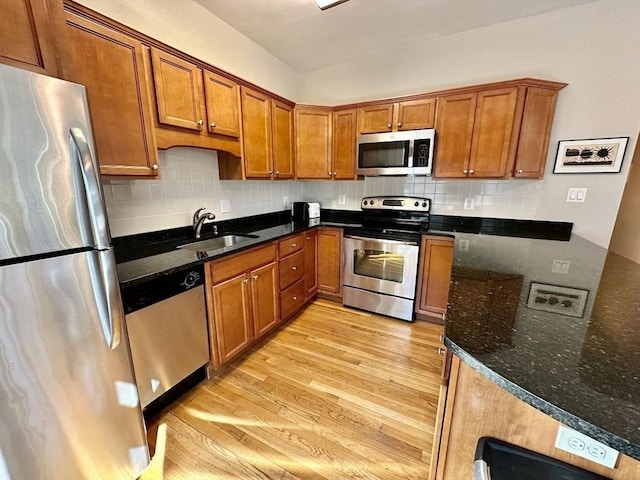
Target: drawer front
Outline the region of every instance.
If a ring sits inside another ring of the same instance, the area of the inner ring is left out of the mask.
[[[283,290],[304,277],[305,269],[305,262],[304,251],[299,251],[296,253],[291,255],[279,261],[279,270],[280,290]]]
[[[280,296],[281,318],[284,320],[296,313],[305,303],[305,288],[304,279],[302,279],[295,283],[281,293]]]
[[[290,237],[286,239],[279,242],[278,245],[279,257],[283,258],[293,253],[300,251],[304,247],[305,239],[305,234],[303,233],[298,235]]]
[[[271,262],[275,261],[276,253],[276,248],[274,243],[229,256],[219,260],[215,260],[210,263],[212,284],[215,284]]]

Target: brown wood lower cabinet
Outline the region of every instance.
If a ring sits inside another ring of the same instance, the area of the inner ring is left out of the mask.
[[[223,365],[244,351],[254,340],[259,338],[277,325],[280,318],[279,311],[278,269],[276,261],[276,247],[274,243],[251,250],[212,261],[209,265],[207,274],[209,307],[209,318],[211,335],[212,361],[214,368]]]
[[[436,319],[443,321],[447,309],[450,281],[453,259],[454,238],[439,236],[424,236],[422,240],[419,266],[416,308],[417,318]]]
[[[342,298],[342,228],[320,227],[318,231],[318,292],[336,298]]]
[[[615,469],[610,469],[556,448],[555,441],[560,423],[507,392],[454,356],[446,400],[444,416],[439,418],[441,423],[436,424],[436,431],[441,430],[440,443],[434,450],[429,480],[456,480],[473,478],[473,465],[476,446],[479,438],[485,436],[493,437],[534,451],[616,480],[640,479],[640,462],[621,454]]]
[[[306,246],[306,233],[289,236],[278,243],[280,279],[280,304],[281,320],[285,320],[299,311],[306,302],[306,280],[305,269],[307,261],[305,248]]]

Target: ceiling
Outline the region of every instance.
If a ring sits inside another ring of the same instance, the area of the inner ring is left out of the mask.
[[[596,0],[351,0],[323,11],[318,8],[313,0],[194,0],[222,20],[260,45],[298,72],[307,72],[370,55],[401,48],[405,44],[438,36],[447,35],[545,12],[591,2]]]

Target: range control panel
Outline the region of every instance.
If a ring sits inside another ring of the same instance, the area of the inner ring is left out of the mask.
[[[431,200],[427,198],[398,196],[377,196],[375,197],[363,197],[361,204],[361,208],[364,210],[372,209],[383,210],[392,210],[430,212]]]

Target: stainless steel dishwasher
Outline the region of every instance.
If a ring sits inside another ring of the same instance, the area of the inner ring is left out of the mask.
[[[203,266],[193,269],[162,276],[143,283],[123,289],[122,296],[126,314],[126,322],[135,375],[142,407],[146,407],[152,402],[209,361],[209,344],[203,280]]]

